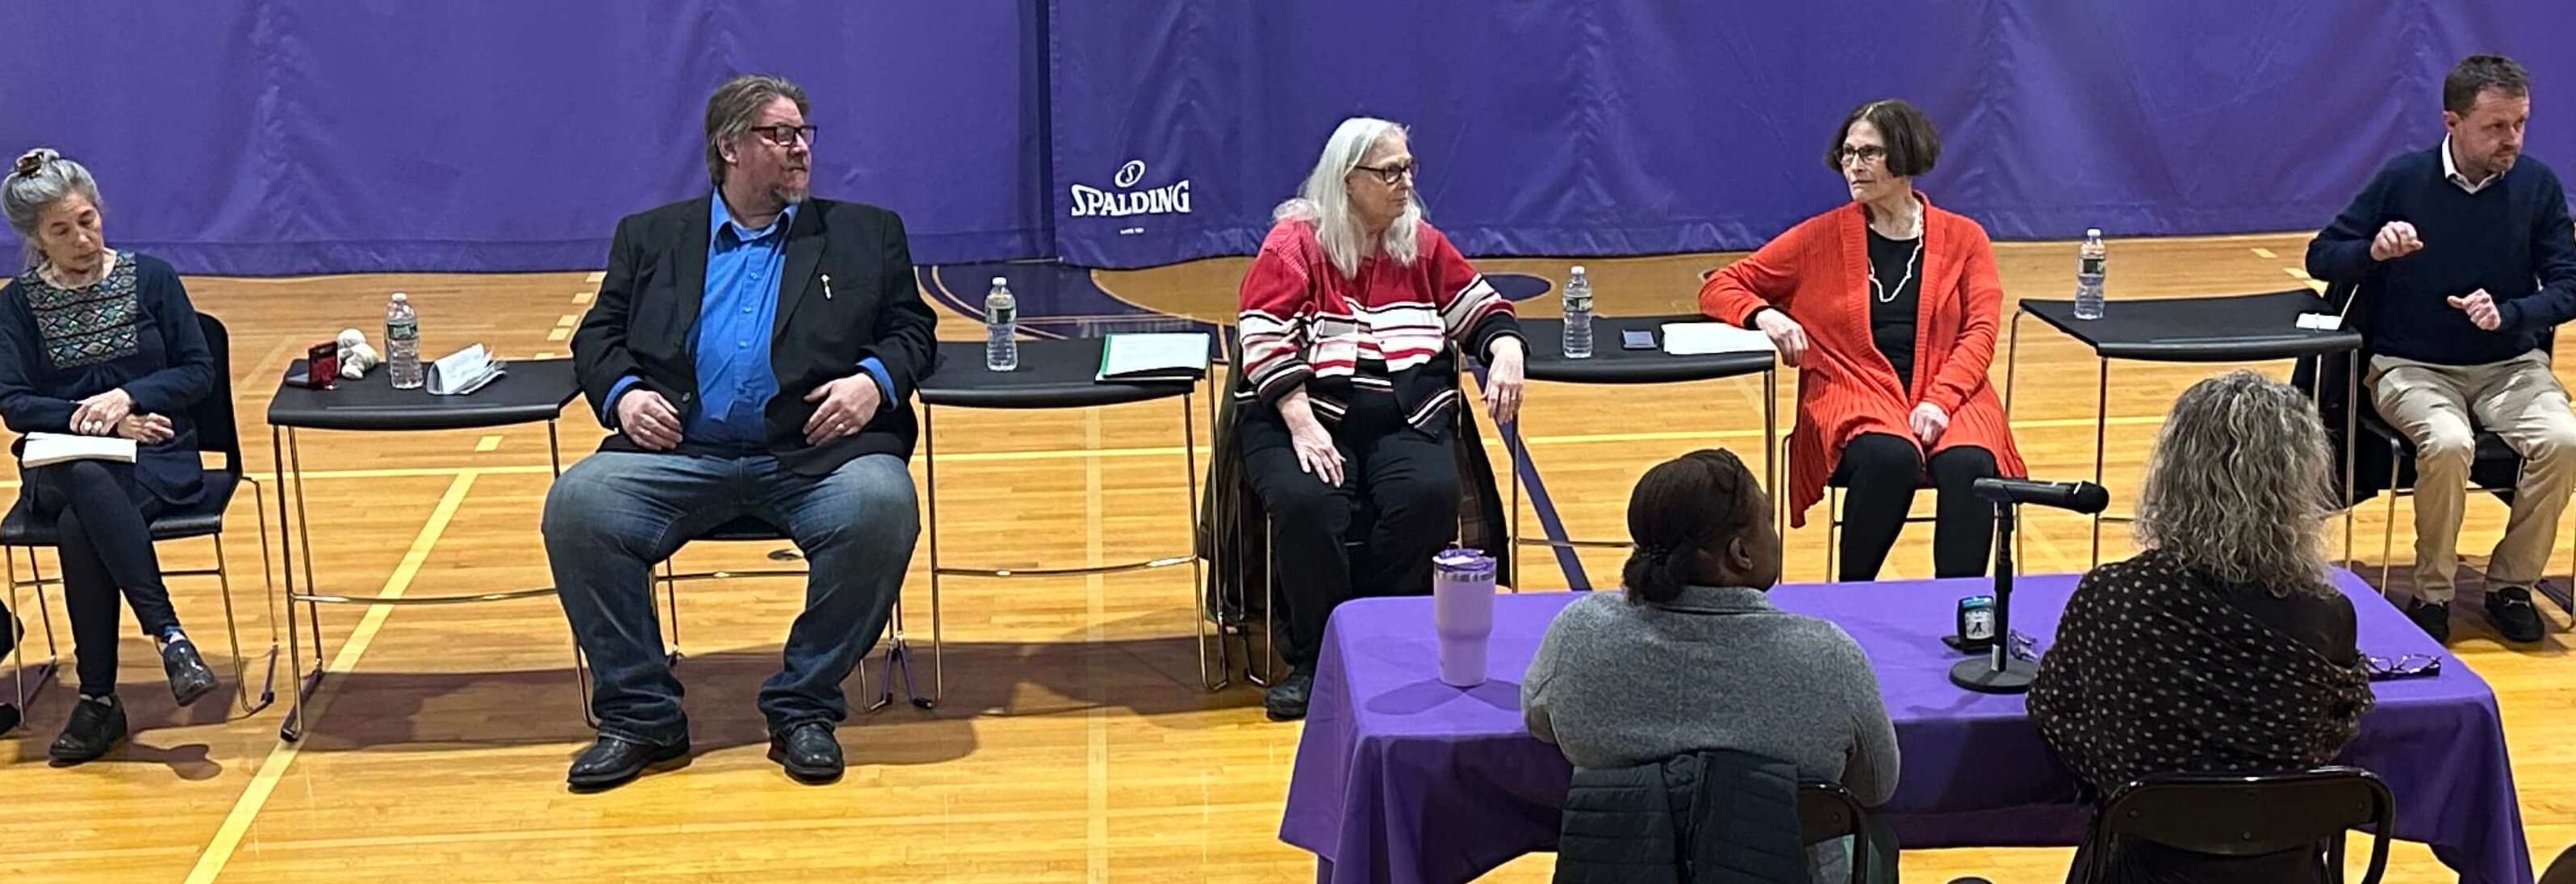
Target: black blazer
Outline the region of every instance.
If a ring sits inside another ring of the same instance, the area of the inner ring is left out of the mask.
[[[887,453],[909,458],[918,428],[909,401],[917,381],[935,367],[935,313],[920,299],[903,224],[894,212],[867,204],[810,199],[798,211],[788,236],[771,346],[771,363],[780,391],[764,408],[766,446],[791,471],[820,476],[863,454]],[[595,415],[604,414],[611,388],[624,376],[637,376],[641,387],[661,394],[686,416],[700,406],[694,366],[695,328],[705,286],[711,196],[701,196],[628,216],[619,222],[601,289],[571,342],[579,381]],[[803,397],[826,382],[861,372],[858,362],[870,357],[880,359],[893,383],[884,409],[857,435],[816,446],[806,444],[803,428],[816,408]],[[602,441],[602,451],[642,451],[621,432]],[[822,276],[831,277],[826,298]]]

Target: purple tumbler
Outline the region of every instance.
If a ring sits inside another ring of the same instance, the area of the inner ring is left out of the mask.
[[[1496,582],[1496,561],[1491,557],[1475,549],[1453,548],[1434,556],[1434,619],[1439,638],[1440,680],[1449,685],[1463,688],[1479,686],[1487,681],[1488,640],[1491,633]]]

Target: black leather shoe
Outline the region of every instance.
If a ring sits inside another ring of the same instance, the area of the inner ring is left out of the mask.
[[[1306,715],[1314,678],[1312,671],[1299,669],[1294,671],[1284,680],[1270,688],[1264,696],[1265,711],[1269,720],[1282,722],[1302,720]]]
[[[841,778],[844,771],[843,755],[830,723],[814,721],[793,725],[772,735],[768,758],[782,765],[792,779],[811,785],[831,783]]]
[[[691,749],[685,735],[674,743],[658,745],[602,734],[595,743],[576,758],[568,772],[567,783],[572,789],[586,791],[607,789],[629,782],[648,770],[685,763]]]
[[[2410,600],[2405,609],[2405,616],[2439,643],[2447,646],[2450,639],[2450,607],[2448,603],[2430,603],[2419,600]]]
[[[177,705],[184,707],[189,706],[209,693],[217,686],[217,678],[189,639],[182,637],[164,644],[161,650],[165,671]]]
[[[102,698],[83,696],[76,702],[69,721],[62,733],[49,747],[48,754],[56,766],[70,766],[94,760],[105,755],[128,735],[128,722],[120,701],[112,695]]]
[[[2540,641],[2544,633],[2543,622],[2527,588],[2515,586],[2490,589],[2487,593],[2484,604],[2488,619],[2499,634],[2509,641],[2519,643],[2531,643]]]

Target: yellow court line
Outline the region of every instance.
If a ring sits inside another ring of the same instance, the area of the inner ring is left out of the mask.
[[[581,318],[579,314],[567,314],[560,317],[556,326],[563,327],[569,327],[577,325]]]
[[[573,330],[569,327],[560,326],[550,330],[547,336],[547,341],[562,341],[567,339]]]
[[[186,884],[210,884],[222,873],[246,832],[303,746],[303,741],[276,743],[186,878]],[[397,567],[381,588],[378,598],[401,598],[478,477],[474,470],[459,472]],[[325,671],[324,679],[305,708],[306,740],[311,739],[328,708],[335,683],[353,671],[394,607],[387,605],[372,605]],[[301,689],[301,671],[290,674],[296,683],[290,689]]]
[[[2257,256],[2264,259],[2276,259],[2277,255],[2273,250],[2266,248],[2258,247],[2254,247],[2250,250]]]
[[[486,435],[479,440],[475,448],[476,452],[490,452],[496,450],[501,444],[503,440],[503,435]]]
[[[585,278],[585,282],[596,283],[604,281],[604,271],[588,273]]]

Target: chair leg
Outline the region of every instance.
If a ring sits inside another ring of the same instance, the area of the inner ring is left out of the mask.
[[[2383,543],[2379,587],[2382,595],[2386,596],[2391,585],[2393,557],[2393,532],[2396,515],[2396,502],[2401,493],[2397,485],[2399,471],[2396,459],[2392,455],[2385,511],[2386,516],[2383,527]]]
[[[1825,541],[1825,571],[1821,582],[1832,582],[1836,580],[1836,568],[1838,545],[1838,535],[1842,525],[1841,511],[1839,505],[1839,490],[1829,485],[1826,489],[1826,500],[1828,520],[1827,533]]]
[[[242,654],[237,615],[230,586],[228,562],[220,531],[213,537],[217,576],[225,614],[228,647],[239,695],[236,702],[244,716],[255,714],[270,705],[274,699],[274,678],[279,647],[275,639],[274,620],[270,621],[272,640],[267,652],[263,687],[256,702],[252,700],[247,677],[247,661]]]
[[[39,575],[33,584],[41,630],[45,641],[45,658],[31,666],[26,659],[26,636],[20,635],[12,654],[14,666],[13,691],[8,702],[0,703],[0,734],[10,733],[22,722],[46,686],[57,674],[60,656]],[[20,584],[15,562],[17,547],[0,547],[0,557],[6,560],[9,607],[13,616],[21,617],[25,608],[21,606],[18,591]],[[0,629],[18,629],[21,622],[0,623]],[[34,549],[28,549],[31,574],[36,566]]]

